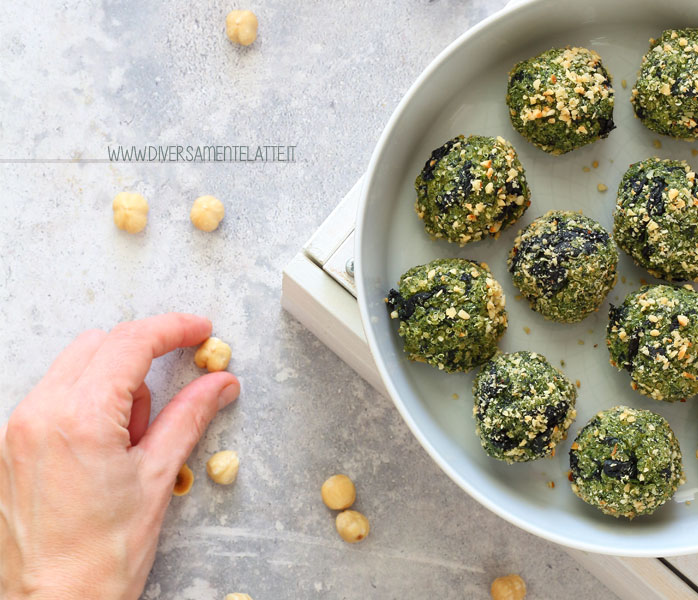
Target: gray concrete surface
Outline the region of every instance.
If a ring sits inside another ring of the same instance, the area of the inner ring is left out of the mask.
[[[0,320],[4,339],[0,352],[0,417],[5,418],[60,351],[81,330],[170,310],[195,311],[212,317],[216,334],[233,344],[232,368],[243,381],[243,397],[217,418],[189,460],[197,478],[190,496],[173,499],[144,599],[222,599],[227,591],[248,591],[255,600],[312,599],[485,599],[493,577],[515,571],[527,579],[531,598],[611,599],[612,595],[559,548],[514,528],[472,501],[440,471],[412,437],[389,400],[376,393],[279,307],[281,269],[363,171],[382,127],[403,93],[436,53],[467,28],[504,5],[504,0],[255,1],[249,5],[260,17],[260,39],[247,50],[230,46],[224,34],[224,16],[235,4],[210,0],[151,3],[121,0],[44,1],[41,7],[6,2],[0,13],[0,159],[106,158],[108,144],[296,144],[294,164],[212,164],[0,163]],[[326,475],[345,471],[358,482],[358,507],[371,518],[372,535],[361,545],[347,546],[335,534],[332,514],[320,503],[319,488]],[[148,379],[156,411],[197,372],[188,349],[157,360]],[[111,199],[124,188],[143,192],[152,206],[146,232],[133,238],[112,225]],[[226,203],[227,215],[220,230],[210,235],[193,230],[187,218],[192,200],[200,194],[214,194]],[[204,475],[207,455],[222,448],[236,448],[242,458],[239,479],[232,489],[214,486]]]

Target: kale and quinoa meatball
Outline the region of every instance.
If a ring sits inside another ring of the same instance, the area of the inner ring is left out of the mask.
[[[613,120],[614,92],[609,75],[596,52],[580,47],[553,48],[537,56],[518,63],[510,72],[506,99],[513,127],[527,140],[544,151],[556,155],[563,154],[602,138],[606,138],[615,127]]]
[[[693,140],[698,136],[698,29],[665,30],[659,39],[650,39],[650,48],[643,58],[640,72],[631,99],[636,115],[648,129],[658,133],[682,139]]]
[[[611,358],[610,363],[620,370],[625,368],[630,374],[632,388],[657,400],[674,401],[685,399],[698,394],[698,363],[695,359],[698,346],[698,294],[691,289],[662,285],[650,285],[628,295],[620,306],[610,306],[607,342]]]
[[[418,215],[423,221],[427,233],[434,238],[441,238],[464,245],[487,236],[497,237],[499,233],[520,218],[530,203],[530,193],[523,168],[512,145],[501,137],[470,136],[466,139],[461,135],[434,150],[415,182],[417,197],[415,208]]]
[[[569,323],[581,321],[599,308],[609,291],[615,284],[617,276],[616,270],[618,255],[615,244],[606,230],[595,221],[578,213],[567,211],[551,211],[534,221],[516,237],[514,246],[509,254],[508,265],[514,284],[529,302],[531,308],[549,320]]]
[[[576,387],[558,370],[549,364],[545,357],[539,354],[525,351],[508,354],[498,354],[484,365],[475,380],[473,388],[474,402],[473,414],[476,420],[476,430],[485,451],[489,456],[509,463],[529,461],[553,455],[556,445],[566,438],[569,427],[576,417],[575,403],[576,399]]]
[[[685,161],[650,158],[631,165],[621,180],[614,217],[614,237],[620,247],[638,263],[656,277],[669,280],[698,280],[698,183],[695,173]]]
[[[467,371],[483,363],[495,353],[498,341],[502,336],[507,326],[504,292],[486,265],[463,259],[438,259],[427,264],[411,268],[399,278],[398,290],[391,289],[386,300],[392,318],[400,321],[398,333],[403,338],[405,351],[411,360],[425,362],[447,372]]]
[[[631,519],[639,515],[649,515],[670,499],[684,480],[679,443],[666,420],[661,416],[648,410],[639,410],[623,406],[619,406],[597,413],[580,432],[572,445],[569,453],[572,485],[572,491],[581,499],[605,513],[616,517],[623,516]]]

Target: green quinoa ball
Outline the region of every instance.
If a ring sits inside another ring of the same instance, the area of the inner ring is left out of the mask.
[[[578,213],[566,211],[551,211],[534,221],[518,235],[508,257],[508,265],[514,284],[529,302],[531,308],[550,320],[569,323],[580,321],[599,308],[611,288],[615,285],[618,256],[616,246],[604,228],[595,221]]]
[[[475,380],[473,388],[474,402],[473,414],[476,420],[476,431],[487,454],[492,457],[509,463],[529,461],[551,455],[558,443],[566,438],[568,429],[576,416],[575,404],[576,396],[575,386],[540,354],[524,351],[508,354],[498,354],[484,365]]]
[[[613,120],[614,90],[611,86],[611,79],[596,52],[584,48],[567,47],[552,49],[517,64],[510,73],[506,99],[513,127],[530,142],[546,152],[557,155],[563,154],[607,136],[615,127]]]
[[[512,145],[501,137],[470,136],[466,140],[462,134],[434,150],[415,183],[417,198],[415,208],[418,215],[424,222],[426,231],[434,238],[442,238],[461,245],[479,240],[488,235],[498,237],[500,231],[512,224],[523,214],[530,203],[530,193],[523,168]]]
[[[497,343],[507,327],[507,316],[502,288],[494,278],[486,265],[463,259],[439,259],[424,265],[413,267],[400,277],[398,290],[391,289],[386,299],[392,318],[400,320],[399,335],[403,338],[405,351],[411,360],[422,361],[448,372],[467,371],[489,359],[497,349]]]
[[[698,29],[665,30],[658,40],[650,40],[650,48],[643,58],[640,72],[631,99],[636,114],[647,128],[658,133],[682,139],[693,140],[698,134]]]
[[[671,498],[677,489],[684,481],[679,443],[666,420],[662,416],[647,410],[639,410],[623,406],[618,406],[609,410],[600,412],[580,431],[570,450],[570,463],[573,492],[584,501],[615,517],[623,516],[631,519],[636,516],[650,514]]]
[[[630,166],[619,186],[616,210],[614,216],[614,236],[619,246],[639,264],[656,277],[671,280],[698,280],[698,183],[695,172],[683,161],[650,158]]]
[[[665,285],[650,285],[629,294],[621,305],[610,307],[607,334],[607,342],[613,366],[630,372],[632,388],[657,400],[673,401],[685,399],[698,394],[698,363],[695,359],[698,346],[698,294],[693,290]]]

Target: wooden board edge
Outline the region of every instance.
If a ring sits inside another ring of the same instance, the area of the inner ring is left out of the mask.
[[[373,358],[367,346],[355,298],[312,261],[301,252],[284,268],[282,284],[282,307],[297,319],[372,386],[385,395],[387,394],[380,377],[373,364]]]
[[[642,558],[620,557],[590,553],[565,547],[566,552],[572,556],[577,562],[596,577],[622,600],[695,600],[696,592],[665,566],[660,560],[652,558]]]

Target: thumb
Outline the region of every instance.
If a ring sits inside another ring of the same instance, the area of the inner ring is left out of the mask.
[[[183,388],[162,410],[148,429],[137,446],[145,455],[146,461],[153,463],[157,470],[163,470],[174,475],[184,463],[203,434],[218,410],[231,403],[238,397],[240,390],[240,383],[234,375],[226,372],[217,372],[201,376]]]

